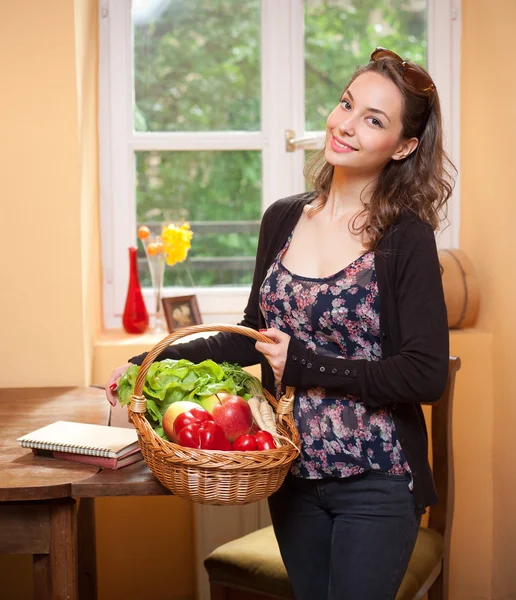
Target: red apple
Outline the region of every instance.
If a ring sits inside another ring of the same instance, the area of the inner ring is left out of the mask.
[[[221,401],[216,394],[214,394],[207,397],[201,399],[200,402],[203,408],[206,410],[211,414],[215,405],[220,405]]]
[[[228,394],[218,394],[223,404],[214,406],[212,414],[214,421],[222,427],[227,438],[231,442],[241,435],[247,434],[250,430],[252,426],[252,415],[251,410],[245,399],[238,396],[232,396]]]

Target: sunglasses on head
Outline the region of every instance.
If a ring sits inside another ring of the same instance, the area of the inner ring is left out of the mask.
[[[383,47],[377,47],[371,55],[370,60],[375,62],[380,59],[385,58],[391,58],[396,60],[401,66],[401,72],[404,80],[417,91],[431,93],[435,90],[435,86],[430,77],[420,70],[413,66],[408,62],[403,60],[399,55]]]

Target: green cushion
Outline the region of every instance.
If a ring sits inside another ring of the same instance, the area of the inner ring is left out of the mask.
[[[227,543],[217,548],[205,559],[204,563],[211,581],[263,593],[275,595],[289,600],[294,598],[281,557],[272,526],[269,526]]]
[[[410,560],[408,568],[395,600],[412,600],[416,594],[427,580],[436,566],[440,564],[444,553],[444,541],[442,536],[433,530],[424,527],[420,528],[415,548]]]
[[[204,563],[211,581],[227,585],[272,595],[282,599],[290,600],[294,598],[280,554],[272,526],[270,526],[247,535],[218,547],[205,559]],[[442,536],[432,530],[421,528],[409,566],[397,596],[396,600],[411,600],[442,558],[444,546]]]

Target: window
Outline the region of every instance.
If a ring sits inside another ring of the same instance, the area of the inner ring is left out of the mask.
[[[103,264],[104,317],[106,328],[119,327],[128,282],[127,247],[136,244],[136,228],[143,223],[157,229],[165,222],[190,222],[194,235],[188,260],[166,270],[165,295],[197,294],[204,321],[236,322],[243,311],[251,283],[260,217],[266,207],[276,199],[304,190],[305,184],[302,173],[305,152],[286,150],[286,138],[310,137],[318,145],[327,115],[336,103],[342,87],[356,65],[365,63],[375,45],[388,46],[403,56],[427,65],[440,90],[448,147],[453,160],[458,164],[458,59],[459,53],[458,16],[451,0],[277,0],[100,0],[100,101],[101,221]],[[451,226],[440,237],[441,246],[456,246],[458,238],[458,186],[450,215]],[[150,275],[142,253],[140,276],[143,286],[150,285]]]

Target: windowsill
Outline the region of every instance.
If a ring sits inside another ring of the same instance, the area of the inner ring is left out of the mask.
[[[142,345],[149,349],[165,337],[166,333],[154,334],[156,333],[148,332],[141,334],[129,334],[121,329],[112,329],[101,332],[97,339],[95,346],[116,346],[130,348],[140,348]]]
[[[227,287],[204,287],[200,288],[172,287],[163,289],[163,298],[186,295],[195,295],[197,300],[200,312],[204,323],[236,323],[241,319],[248,301],[251,286],[229,286]],[[108,331],[119,329],[123,335],[128,335],[123,332],[121,314],[116,314],[106,311],[104,318]],[[153,293],[151,288],[143,288],[142,292],[149,314],[153,313]]]

